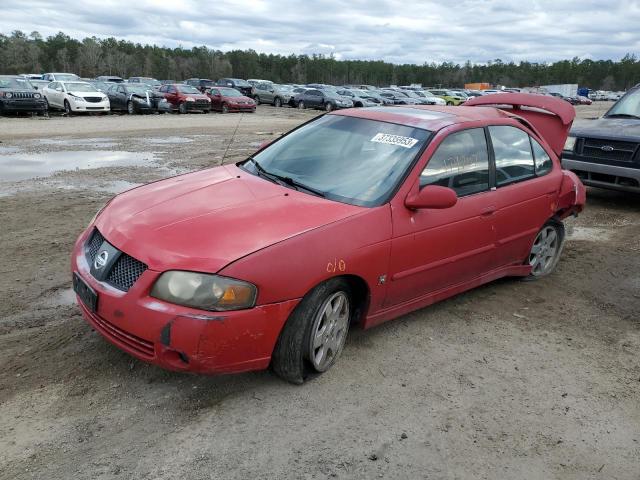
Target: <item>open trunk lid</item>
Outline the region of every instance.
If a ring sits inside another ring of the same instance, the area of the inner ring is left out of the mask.
[[[498,108],[509,114],[522,118],[536,130],[559,157],[560,157],[572,124],[576,114],[573,106],[564,100],[549,96],[537,94],[515,93],[505,93],[503,94],[492,94],[473,98],[465,102],[464,106],[490,106]]]

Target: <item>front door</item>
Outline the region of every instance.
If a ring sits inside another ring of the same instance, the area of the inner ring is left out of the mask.
[[[494,221],[496,192],[490,189],[491,181],[488,147],[484,128],[474,128],[451,133],[439,144],[419,178],[420,188],[430,185],[439,185],[454,189],[459,197],[457,204],[452,207],[440,210],[434,209],[408,210],[404,205],[394,206],[393,215],[393,236],[386,306],[397,305],[472,280],[495,267],[495,242]]]

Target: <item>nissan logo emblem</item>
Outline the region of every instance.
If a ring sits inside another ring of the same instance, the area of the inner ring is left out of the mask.
[[[607,145],[601,147],[601,150],[607,152],[612,152],[614,149],[614,147]]]
[[[109,256],[108,251],[104,250],[97,254],[94,260],[94,268],[97,270],[102,269],[107,263],[107,261]]]

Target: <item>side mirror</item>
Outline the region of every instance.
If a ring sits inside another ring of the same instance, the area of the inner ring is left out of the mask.
[[[405,206],[410,209],[414,210],[421,209],[444,209],[452,207],[457,203],[457,195],[455,191],[449,188],[436,185],[428,185],[421,189],[418,193],[413,195],[409,194],[405,200]]]

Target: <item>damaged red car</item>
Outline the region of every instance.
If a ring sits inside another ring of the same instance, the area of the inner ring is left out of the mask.
[[[368,328],[498,278],[510,276],[540,279],[552,273],[560,257],[564,239],[563,219],[582,210],[586,191],[576,175],[561,169],[559,157],[576,112],[570,104],[552,97],[509,93],[474,98],[461,107],[411,106],[341,110],[315,119],[291,131],[242,162],[199,171],[142,186],[112,198],[77,240],[72,257],[73,284],[84,319],[110,342],[135,357],[172,370],[206,373],[242,372],[270,367],[280,376],[294,383],[329,369],[341,355],[350,327]]]

